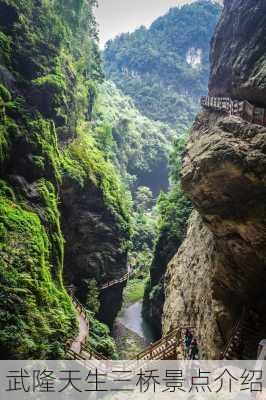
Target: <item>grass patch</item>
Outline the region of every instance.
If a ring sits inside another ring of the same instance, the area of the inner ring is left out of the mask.
[[[144,295],[145,286],[146,284],[147,278],[134,278],[130,279],[124,291],[124,305],[127,306],[131,304],[133,304],[143,299]]]

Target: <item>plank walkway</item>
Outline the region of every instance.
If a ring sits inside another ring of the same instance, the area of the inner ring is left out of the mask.
[[[191,326],[176,327],[167,335],[149,346],[143,351],[134,356],[134,360],[140,361],[175,360],[182,360],[186,359],[183,343],[184,334],[188,328],[195,338],[195,328]],[[93,349],[87,342],[89,337],[89,322],[88,313],[86,309],[73,294],[73,292],[69,291],[76,311],[79,323],[79,332],[77,337],[69,339],[66,343],[66,356],[72,360],[99,360],[108,361],[106,357]],[[256,347],[259,340],[259,335],[254,335],[254,331],[246,324],[247,313],[244,307],[242,313],[232,329],[231,334],[220,357],[223,360],[237,359],[242,358],[241,349],[242,339],[248,337],[249,341],[254,336],[254,346]],[[247,360],[253,356],[246,351],[243,355]],[[132,364],[132,368],[139,365]]]
[[[247,360],[254,359],[261,339],[265,334],[265,330],[264,323],[257,320],[252,317],[252,314],[249,313],[246,308],[243,308],[240,318],[236,321],[235,325],[232,330],[231,335],[226,346],[224,351],[221,354],[221,359],[226,360],[234,360],[238,359]],[[266,341],[262,341],[264,342],[265,352],[266,350]]]
[[[264,126],[266,126],[266,109],[264,108],[257,107],[251,104],[245,100],[242,101],[238,100],[233,100],[229,98],[204,96],[205,97],[201,97],[201,106],[204,108],[213,110],[217,111],[221,111],[231,115],[239,116],[245,120],[252,123]]]
[[[88,345],[86,343],[89,336],[89,321],[88,314],[86,309],[79,301],[74,295],[73,292],[70,292],[73,304],[76,310],[78,316],[79,326],[79,332],[77,338],[70,338],[66,343],[66,354],[69,359],[86,360],[88,359],[93,360],[103,360],[108,359],[93,349]]]
[[[149,346],[143,351],[135,355],[130,368],[133,370],[140,367],[140,361],[145,362],[149,361],[168,360],[182,360],[186,359],[183,343],[184,336],[187,329],[192,333],[194,337],[195,328],[191,326],[176,327],[167,335]],[[89,344],[86,344],[89,337],[89,321],[87,311],[85,308],[73,294],[71,294],[72,300],[78,315],[79,325],[79,333],[77,337],[69,339],[66,344],[66,355],[68,359],[75,360],[100,360],[108,362],[106,357],[93,349]],[[247,312],[244,307],[239,319],[236,322],[233,328],[224,350],[221,354],[220,359],[224,360],[243,359],[241,355],[241,339],[246,336],[250,335],[250,327],[246,325]],[[257,346],[259,339],[257,334],[252,347]],[[250,359],[251,354],[244,354],[245,359]],[[254,337],[254,329],[251,333]]]
[[[79,333],[77,337],[69,339],[66,344],[66,354],[69,359],[80,360],[107,360],[107,358],[93,349],[88,345],[86,343],[89,336],[89,322],[86,309],[73,294],[70,292],[71,297],[79,318]],[[134,359],[137,360],[149,361],[154,360],[173,360],[177,359],[178,352],[180,352],[182,347],[182,340],[185,330],[188,329],[192,330],[191,327],[174,328],[170,333],[156,342],[151,344],[148,348],[138,354],[135,355]]]
[[[115,280],[113,280],[108,282],[100,287],[100,289],[101,291],[114,286],[118,284],[122,283],[128,280],[130,276],[130,273],[128,272],[125,274],[120,278]]]

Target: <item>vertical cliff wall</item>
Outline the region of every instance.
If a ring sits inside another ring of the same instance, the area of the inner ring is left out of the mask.
[[[97,147],[92,134],[91,118],[92,100],[96,85],[102,78],[99,56],[95,39],[96,34],[91,2],[17,0],[0,0],[0,309],[0,358],[44,358],[49,359],[64,357],[64,344],[67,338],[74,336],[77,329],[76,316],[71,301],[64,288],[63,277],[67,283],[73,283],[85,293],[83,278],[89,280],[94,276],[99,283],[107,278],[123,274],[126,268],[128,221],[119,180],[111,164]],[[121,303],[121,292],[117,301]]]
[[[191,218],[187,237],[179,251],[169,264],[166,277],[166,299],[164,307],[163,325],[165,334],[172,326],[182,326],[188,322],[195,327],[200,343],[201,356],[205,358],[217,358],[225,347],[234,326],[244,311],[243,353],[235,356],[250,357],[256,356],[257,343],[266,333],[265,309],[266,269],[265,261],[266,225],[266,211],[265,207],[266,193],[266,128],[246,122],[239,117],[232,117],[216,112],[205,112],[198,115],[183,159],[182,180],[183,189],[193,203],[195,210]],[[261,57],[265,50],[263,30],[265,25],[264,2],[259,2],[234,0],[225,2],[225,7],[214,37],[212,51],[212,65],[210,88],[212,94],[223,96],[230,95],[260,102],[265,78],[264,64]],[[243,26],[249,27],[244,36],[240,34]],[[233,28],[235,35],[229,35]],[[254,76],[260,76],[259,82]]]
[[[214,96],[228,96],[234,98],[243,98],[255,104],[265,106],[266,102],[265,97],[266,92],[265,85],[265,67],[266,57],[265,53],[266,41],[266,3],[262,0],[251,1],[239,0],[237,1],[225,0],[223,13],[219,22],[212,42],[211,59],[211,74],[209,86],[210,94]]]

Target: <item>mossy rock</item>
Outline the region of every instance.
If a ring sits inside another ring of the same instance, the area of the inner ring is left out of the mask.
[[[49,238],[38,217],[35,213],[27,211],[16,202],[9,198],[14,196],[12,190],[2,184],[0,196],[0,302],[0,349],[1,359],[23,359],[32,358],[55,359],[64,357],[64,342],[76,332],[76,318],[71,301],[61,284],[60,280],[52,279],[51,268],[51,245]],[[8,193],[8,198],[2,195]]]

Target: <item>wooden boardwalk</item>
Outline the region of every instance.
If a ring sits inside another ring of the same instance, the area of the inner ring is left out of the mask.
[[[104,290],[108,288],[112,287],[116,285],[124,282],[128,280],[130,276],[130,273],[128,272],[125,274],[120,278],[115,280],[113,280],[108,282],[100,287],[100,290]]]
[[[70,292],[71,297],[79,318],[79,333],[77,337],[69,339],[66,344],[66,354],[69,359],[80,360],[108,360],[105,356],[99,353],[86,344],[89,334],[89,321],[87,311],[85,308],[74,295]],[[154,360],[173,360],[177,359],[178,352],[182,347],[182,341],[184,333],[186,329],[193,329],[189,327],[174,328],[169,334],[149,346],[142,352],[134,356],[134,360],[141,360],[145,361]]]
[[[134,356],[135,364],[132,360],[132,368],[140,366],[135,362],[144,361],[142,362],[164,360],[182,360],[186,359],[183,340],[187,329],[192,333],[194,338],[195,328],[190,326],[173,328],[167,335],[149,346],[143,351]],[[71,294],[72,300],[78,315],[79,325],[79,333],[77,337],[69,339],[66,344],[66,355],[68,359],[75,360],[99,360],[108,361],[106,357],[93,349],[87,342],[89,337],[89,322],[88,313],[85,308],[73,294]],[[224,351],[220,354],[220,359],[224,360],[237,359],[241,358],[241,349],[242,339],[248,334],[249,326],[246,325],[246,321],[247,314],[245,308],[243,308],[242,313],[232,329],[231,335],[227,341]],[[258,337],[256,337],[254,344],[258,343]]]
[[[201,106],[204,108],[213,110],[217,111],[221,111],[230,115],[239,116],[245,120],[252,123],[264,126],[266,126],[266,109],[264,108],[257,107],[251,104],[245,100],[241,101],[237,100],[233,100],[229,98],[205,96],[201,98]]]

